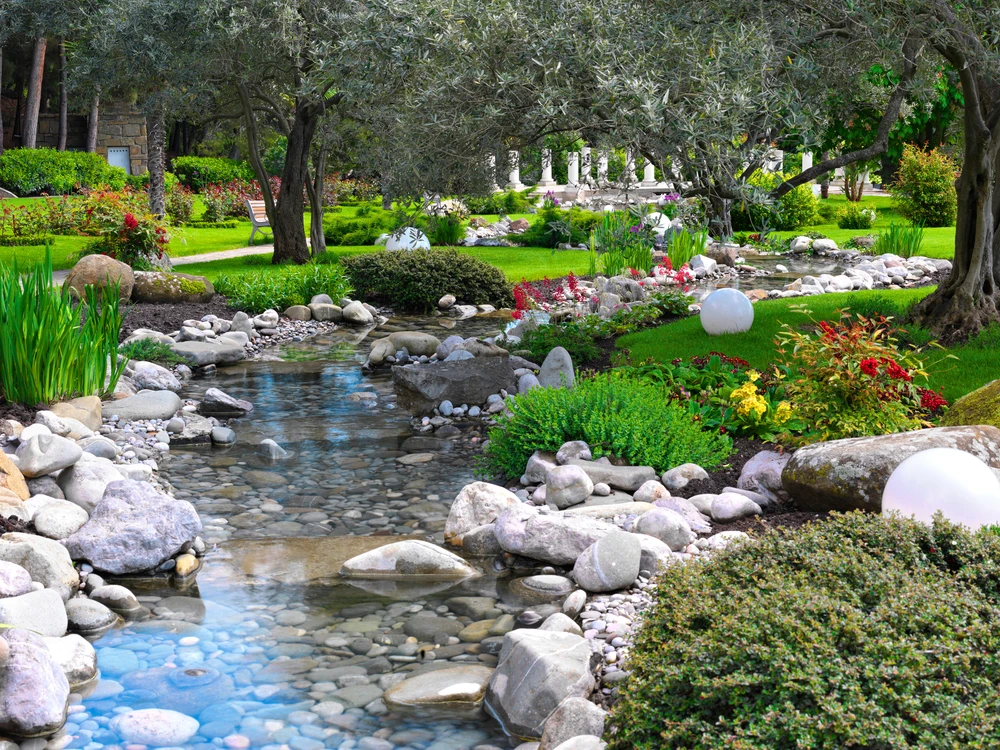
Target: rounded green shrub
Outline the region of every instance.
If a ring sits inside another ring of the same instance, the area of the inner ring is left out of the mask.
[[[378,251],[344,258],[342,262],[345,272],[360,299],[368,302],[386,304],[398,310],[426,311],[434,308],[440,298],[446,294],[453,294],[459,301],[471,304],[489,304],[499,307],[510,307],[514,304],[511,287],[502,271],[488,263],[472,256],[453,250]]]
[[[579,440],[587,442],[595,459],[604,456],[621,458],[631,465],[648,465],[660,472],[690,461],[707,468],[721,464],[731,452],[731,439],[716,432],[702,429],[684,407],[671,400],[666,389],[612,371],[581,379],[571,388],[536,388],[517,396],[509,405],[509,413],[500,413],[496,426],[490,430],[482,467],[485,473],[517,477],[522,474],[529,458],[536,450],[556,452],[565,442]]]
[[[21,148],[4,151],[0,156],[0,186],[22,197],[42,194],[67,194],[76,190],[104,188],[120,191],[125,185],[127,177],[125,170],[110,165],[99,154],[83,152],[63,151],[47,148],[28,149]]]
[[[172,166],[174,173],[181,184],[197,192],[201,192],[208,184],[225,184],[237,180],[254,180],[255,176],[252,169],[247,163],[220,157],[181,156],[173,159]]]
[[[906,146],[895,180],[890,189],[901,215],[912,223],[928,227],[939,227],[950,226],[955,223],[957,210],[957,195],[954,182],[957,174],[957,167],[948,156],[937,150],[926,152],[911,146]]]
[[[1000,743],[1000,538],[992,529],[974,534],[939,519],[932,527],[909,520],[853,513],[792,530],[774,530],[696,564],[672,566],[659,577],[655,603],[645,614],[625,668],[629,671],[610,719],[610,750],[658,750],[662,748],[735,748],[753,750],[871,748],[898,749],[993,748]]]
[[[766,227],[774,230],[789,231],[814,223],[817,219],[819,202],[808,183],[794,188],[772,203],[756,202],[751,200],[734,204],[731,213],[732,224],[735,231],[760,231]],[[751,176],[747,183],[757,191],[757,197],[765,195],[775,188],[787,177],[783,174],[758,171]]]

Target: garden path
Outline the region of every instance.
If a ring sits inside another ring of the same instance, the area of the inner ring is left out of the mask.
[[[274,249],[273,244],[268,244],[193,255],[171,258],[173,267],[189,264],[222,260],[253,255],[273,253]],[[53,283],[60,286],[69,274],[69,270],[53,271]]]

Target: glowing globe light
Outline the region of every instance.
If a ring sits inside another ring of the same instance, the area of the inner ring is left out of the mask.
[[[407,227],[391,234],[387,240],[385,245],[387,251],[397,251],[402,250],[409,251],[419,249],[430,249],[430,243],[426,235],[421,231],[413,227]]]
[[[893,511],[929,524],[938,510],[950,521],[968,526],[974,530],[984,525],[1000,524],[1000,481],[989,466],[972,454],[954,448],[933,448],[918,453],[901,462],[892,473],[884,489],[882,497],[882,513],[887,514]]]
[[[751,329],[754,318],[753,305],[747,296],[738,290],[727,288],[723,288],[711,293],[702,303],[701,307],[700,318],[704,330],[710,335],[718,335],[728,333],[741,333]]]
[[[652,212],[644,217],[643,222],[645,226],[649,228],[655,233],[661,235],[671,228],[671,220],[664,214],[660,212]]]

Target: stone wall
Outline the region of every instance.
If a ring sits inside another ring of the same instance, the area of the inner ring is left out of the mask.
[[[147,134],[145,117],[133,105],[122,102],[110,102],[101,106],[99,111],[97,153],[107,159],[108,148],[129,147],[132,174],[144,173],[148,167]],[[67,148],[71,150],[83,150],[86,146],[87,125],[88,115],[69,114],[68,121]],[[55,148],[58,143],[58,113],[40,114],[37,146]],[[5,147],[12,148],[11,137],[13,110],[13,100],[3,99],[4,110]]]

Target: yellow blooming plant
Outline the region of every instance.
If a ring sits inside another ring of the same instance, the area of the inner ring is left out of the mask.
[[[772,389],[764,388],[761,379],[761,373],[751,369],[744,372],[745,382],[732,390],[727,399],[722,399],[722,423],[731,432],[771,441],[779,430],[788,430],[795,415],[791,405],[787,400],[774,401],[772,397]]]

